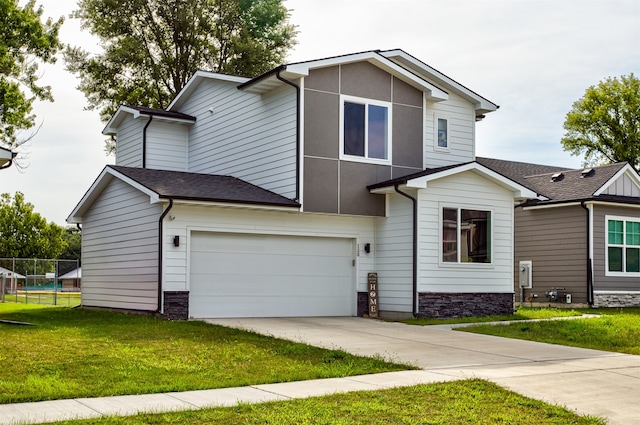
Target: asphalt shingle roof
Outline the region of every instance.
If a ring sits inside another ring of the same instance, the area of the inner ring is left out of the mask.
[[[297,202],[280,195],[231,176],[227,176],[140,168],[109,165],[109,167],[156,193],[162,198],[170,198],[182,200],[193,200],[211,202],[222,202],[291,207],[300,207]]]
[[[127,107],[138,111],[146,115],[160,116],[170,118],[182,119],[192,121],[196,121],[196,118],[190,115],[178,112],[171,111],[167,111],[162,109],[158,109],[147,107],[139,106],[127,105]]]

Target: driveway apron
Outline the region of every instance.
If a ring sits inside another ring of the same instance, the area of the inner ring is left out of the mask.
[[[629,355],[453,331],[448,326],[412,326],[399,323],[351,317],[332,318],[279,318],[209,319],[209,323],[251,330],[263,334],[331,349],[341,349],[354,354],[368,356],[378,355],[392,361],[407,363],[431,372],[435,382],[469,378],[482,378],[529,397],[564,406],[579,413],[607,418],[609,424],[640,424],[640,356]]]

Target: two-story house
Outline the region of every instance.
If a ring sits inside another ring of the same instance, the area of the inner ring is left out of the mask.
[[[103,133],[117,136],[116,165],[105,168],[67,219],[83,226],[83,305],[161,313],[170,318],[364,315],[369,310],[368,275],[377,272],[378,294],[376,301],[381,316],[454,316],[511,313],[514,299],[513,237],[514,203],[538,197],[533,191],[475,161],[475,124],[498,106],[402,50],[366,52],[284,65],[252,79],[198,71],[165,111],[123,105],[108,123]]]

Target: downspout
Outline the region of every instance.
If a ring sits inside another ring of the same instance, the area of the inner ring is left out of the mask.
[[[417,284],[418,264],[417,236],[418,238],[417,230],[418,226],[417,217],[418,217],[417,202],[416,198],[400,190],[398,183],[393,187],[397,193],[411,200],[413,204],[413,217],[412,254],[412,274],[413,302],[412,313],[414,317],[418,317],[419,309],[417,306],[418,296],[417,290],[418,290]]]
[[[594,301],[593,286],[593,268],[591,254],[591,210],[585,205],[585,201],[581,201],[580,205],[586,211],[587,241],[587,265],[586,269],[587,273],[587,301],[590,306],[593,306]]]
[[[157,308],[155,313],[159,314],[161,312],[162,290],[162,277],[163,275],[162,270],[163,264],[162,260],[163,256],[163,221],[166,216],[173,207],[173,199],[169,197],[169,203],[168,207],[164,210],[159,219],[158,248],[158,278],[157,301]]]
[[[300,199],[300,170],[301,166],[300,159],[300,118],[301,110],[300,91],[300,87],[294,83],[290,81],[283,78],[280,74],[281,70],[279,69],[276,73],[276,78],[281,81],[295,88],[296,92],[296,161],[296,185],[295,196],[294,201],[298,202]]]
[[[153,115],[149,115],[149,119],[147,123],[145,125],[143,129],[142,152],[142,168],[146,168],[146,162],[147,140],[147,129],[151,123],[153,119]]]

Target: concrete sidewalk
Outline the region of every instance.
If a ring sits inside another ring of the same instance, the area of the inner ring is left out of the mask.
[[[442,327],[422,327],[357,318],[287,318],[283,319],[218,319],[207,322],[248,329],[265,334],[332,349],[337,348],[359,355],[381,355],[391,360],[413,364],[423,369],[351,377],[188,392],[50,401],[31,403],[0,405],[0,424],[37,423],[80,418],[93,418],[108,415],[130,415],[139,412],[160,412],[197,409],[205,407],[235,405],[239,402],[251,403],[298,398],[358,390],[371,390],[476,377],[486,379],[524,395],[567,407],[579,413],[606,417],[610,424],[640,424],[640,356],[634,356],[458,332]]]

